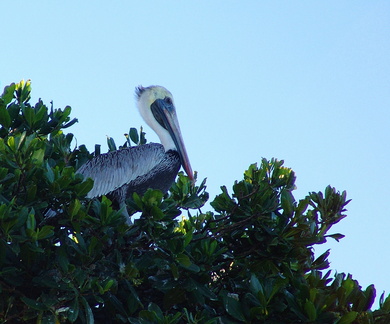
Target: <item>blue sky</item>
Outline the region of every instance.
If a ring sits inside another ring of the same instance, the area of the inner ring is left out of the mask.
[[[383,290],[390,294],[389,266],[390,218],[388,203],[390,192],[388,161],[390,154],[390,1],[295,1],[191,1],[38,1],[14,1],[2,6],[0,65],[0,87],[25,79],[32,79],[34,102],[40,97],[48,104],[53,99],[55,107],[71,106],[80,123],[70,129],[77,139],[76,145],[86,144],[91,151],[97,142],[106,149],[106,135],[112,136],[118,144],[124,141],[123,135],[132,127],[145,126],[148,141],[158,141],[157,137],[140,118],[134,103],[134,87],[138,85],[162,84],[173,93],[184,138],[193,169],[199,172],[199,179],[208,178],[208,190],[212,198],[220,192],[220,185],[231,186],[251,163],[260,161],[262,157],[283,159],[297,174],[296,198],[302,198],[310,191],[323,190],[329,184],[341,191],[345,189],[352,200],[348,207],[348,216],[333,229],[347,236],[339,243],[329,242],[323,247],[317,248],[318,252],[331,248],[331,269],[352,274],[364,288],[374,282],[379,297]]]

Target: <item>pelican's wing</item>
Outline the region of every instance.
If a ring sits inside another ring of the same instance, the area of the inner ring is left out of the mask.
[[[88,198],[92,198],[105,195],[137,178],[146,174],[156,166],[164,158],[165,150],[161,144],[151,143],[145,145],[137,146],[102,154],[92,159],[82,166],[77,172],[81,174],[86,178],[92,178],[94,181],[94,186],[87,196]]]

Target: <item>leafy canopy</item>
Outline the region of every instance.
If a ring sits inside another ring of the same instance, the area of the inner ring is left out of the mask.
[[[203,212],[208,197],[204,180],[194,187],[181,172],[176,182],[165,196],[160,191],[150,190],[142,197],[135,195],[127,204],[138,216],[133,226],[128,226],[120,212],[114,210],[108,197],[90,200],[85,197],[94,183],[76,173],[78,167],[101,151],[98,145],[92,155],[84,146],[72,149],[73,134],[63,132],[78,120],[70,118],[71,108],[55,109],[47,106],[40,100],[34,105],[30,104],[31,84],[25,81],[5,87],[0,102],[0,323],[340,323],[390,323],[390,297],[380,296],[380,309],[371,311],[376,294],[374,285],[362,289],[353,277],[342,273],[333,275],[329,269],[329,250],[315,258],[313,246],[324,243],[330,238],[340,240],[344,235],[331,232],[332,226],[344,218],[348,201],[346,195],[329,186],[323,192],[312,192],[302,199],[296,200],[293,195],[295,174],[280,161],[273,159],[250,165],[242,180],[234,183],[231,192],[225,185],[211,203],[213,211]],[[145,132],[131,128],[123,146],[146,143]],[[108,138],[110,151],[116,149],[115,140]]]

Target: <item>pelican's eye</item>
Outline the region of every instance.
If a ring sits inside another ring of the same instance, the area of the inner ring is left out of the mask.
[[[165,97],[164,100],[167,104],[172,105],[173,103],[171,98],[169,97]]]

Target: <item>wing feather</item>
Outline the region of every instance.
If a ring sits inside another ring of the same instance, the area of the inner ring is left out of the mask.
[[[162,161],[165,155],[165,150],[161,144],[153,143],[128,148],[99,155],[86,163],[77,171],[86,178],[92,178],[94,181],[94,186],[87,196],[88,198],[92,198],[105,195],[130,182],[138,177],[146,174]]]

